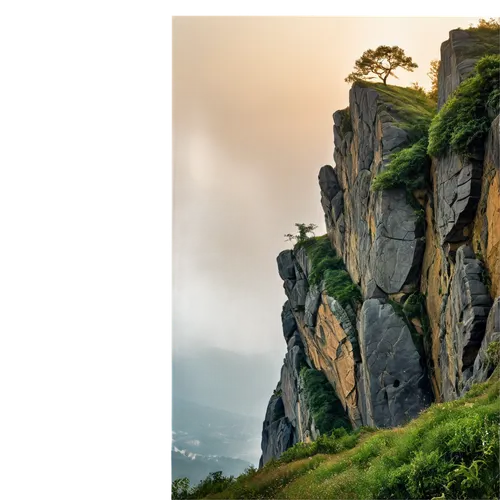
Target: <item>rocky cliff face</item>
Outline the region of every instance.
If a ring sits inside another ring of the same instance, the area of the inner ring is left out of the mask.
[[[500,181],[500,117],[494,120],[483,150],[466,162],[453,153],[441,159],[431,159],[429,189],[410,192],[403,188],[374,191],[371,187],[375,176],[386,169],[392,154],[412,142],[413,125],[427,110],[415,104],[410,115],[404,112],[395,97],[379,86],[354,84],[349,96],[349,108],[334,113],[334,168],[327,165],[319,170],[319,183],[328,239],[337,256],[341,257],[352,282],[360,288],[361,300],[348,303],[339,299],[324,280],[311,279],[315,264],[309,247],[282,251],[277,260],[287,299],[282,312],[283,333],[289,345],[278,387],[269,404],[263,431],[261,464],[280,454],[296,442],[315,438],[320,433],[303,390],[300,366],[307,366],[322,372],[333,388],[347,420],[353,428],[362,425],[382,427],[398,426],[413,418],[433,401],[451,400],[463,394],[473,383],[485,380],[490,371],[486,353],[488,344],[500,338]],[[472,33],[454,29],[441,49],[438,108],[442,106],[482,55],[481,41]]]

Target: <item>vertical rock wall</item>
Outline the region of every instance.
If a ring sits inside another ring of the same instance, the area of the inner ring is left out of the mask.
[[[398,111],[386,94],[369,85],[354,84],[349,95],[349,107],[334,113],[334,168],[326,164],[319,172],[319,186],[327,233],[332,246],[344,262],[352,281],[360,287],[362,299],[357,307],[342,306],[335,297],[329,296],[324,282],[316,286],[309,282],[312,263],[305,248],[282,251],[276,260],[287,298],[282,313],[283,332],[288,348],[277,389],[270,400],[263,428],[261,465],[296,443],[316,438],[319,434],[301,384],[300,370],[303,365],[320,370],[331,384],[347,418],[353,427],[364,425],[387,427],[400,425],[415,417],[434,400],[451,400],[462,395],[476,382],[484,381],[492,372],[486,354],[489,343],[500,339],[500,117],[494,119],[483,150],[467,161],[453,154],[431,161],[429,189],[408,194],[403,188],[373,192],[370,187],[376,175],[386,168],[392,154],[410,143],[409,133]],[[442,107],[451,94],[468,75],[485,50],[481,40],[472,32],[454,30],[441,48],[438,107]],[[419,316],[410,316],[403,312],[415,297],[422,304]]]

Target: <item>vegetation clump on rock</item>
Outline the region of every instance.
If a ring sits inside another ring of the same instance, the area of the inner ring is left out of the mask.
[[[318,237],[313,237],[298,243],[295,247],[295,251],[303,247],[306,251],[311,263],[312,270],[309,279],[310,284],[315,285],[319,285],[322,281],[328,295],[334,298],[343,306],[350,305],[354,307],[363,299],[359,288],[352,280],[345,268],[345,264],[332,247],[327,235]]]
[[[428,153],[433,156],[442,157],[449,153],[455,153],[466,158],[482,154],[483,145],[490,128],[492,120],[500,112],[500,55],[488,55],[479,60],[472,75],[461,83],[433,120],[429,130],[429,138]]]

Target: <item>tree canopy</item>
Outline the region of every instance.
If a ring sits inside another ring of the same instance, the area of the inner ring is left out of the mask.
[[[438,76],[440,64],[440,60],[432,60],[430,64],[430,69],[427,74],[431,80],[431,90],[428,95],[432,99],[437,102],[438,94]]]
[[[377,77],[381,79],[384,84],[387,84],[387,80],[390,75],[399,78],[394,74],[394,70],[400,67],[411,72],[419,66],[413,62],[411,57],[405,55],[404,50],[397,46],[387,46],[383,45],[374,50],[370,49],[364,52],[362,56],[355,62],[354,71],[344,80],[347,82],[353,82],[361,80],[369,80]],[[371,76],[372,73],[376,76]]]
[[[478,22],[477,27],[470,23],[470,28],[481,29],[499,29],[500,27],[500,18],[491,18],[487,19],[483,18],[480,18]]]
[[[291,241],[295,240],[297,243],[301,243],[309,238],[308,233],[312,233],[314,236],[314,231],[317,227],[317,225],[313,224],[296,223],[295,225],[299,233],[294,235],[289,233],[284,235],[287,241]]]

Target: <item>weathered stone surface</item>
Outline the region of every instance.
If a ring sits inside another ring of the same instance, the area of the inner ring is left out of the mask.
[[[290,303],[293,310],[303,309],[305,306],[308,289],[308,283],[306,279],[301,279],[296,282],[293,288],[289,297]]]
[[[311,271],[311,263],[307,255],[305,248],[301,247],[294,253],[294,257],[296,262],[299,268],[299,273],[305,277],[308,278]]]
[[[359,352],[357,344],[355,329],[345,311],[339,303],[323,292],[317,313],[316,326],[314,330],[299,327],[302,332],[302,337],[307,347],[307,352],[314,368],[323,372],[334,388],[336,393],[344,408],[351,423],[355,427],[361,425],[360,415],[357,406],[357,395],[355,379],[355,366],[359,358]]]
[[[478,383],[486,381],[493,371],[494,367],[491,363],[488,362],[487,349],[490,343],[500,341],[500,297],[497,297],[489,313],[484,337],[477,356],[474,362],[471,379],[470,377],[467,381],[462,392],[463,394],[471,387],[472,383]]]
[[[307,358],[300,335],[296,330],[290,337],[287,344],[288,349],[282,367],[280,380],[274,393],[269,402],[263,427],[261,446],[262,454],[260,465],[264,464],[273,457],[278,458],[284,451],[297,442],[315,438],[319,435],[307,402],[302,393],[300,377],[300,371],[302,367],[307,365]]]
[[[392,306],[377,299],[369,299],[364,302],[360,315],[359,339],[362,361],[360,376],[363,380],[366,406],[362,421],[369,425],[384,427],[398,426],[417,416],[419,412],[430,404],[432,397],[427,386],[427,378],[420,362],[420,356],[405,322],[395,312]]]
[[[493,297],[500,295],[500,115],[493,122],[486,142],[485,149],[484,167],[480,200],[478,206],[476,218],[474,224],[473,245],[476,252],[483,256],[485,265],[489,273],[491,284],[490,290]]]
[[[287,343],[293,334],[297,329],[297,325],[291,309],[290,303],[288,300],[284,303],[281,315],[283,331],[283,333]]]
[[[299,399],[298,387],[298,383],[301,366],[305,366],[305,355],[302,342],[297,332],[289,342],[289,348],[286,354],[281,372],[281,378],[280,378],[285,415],[289,420],[293,427],[297,427],[297,417],[296,406]]]
[[[350,111],[342,110],[334,114],[335,169],[325,165],[320,171],[319,179],[328,234],[333,246],[342,257],[354,282],[359,283],[365,297],[382,297],[387,293],[401,292],[405,285],[417,286],[424,248],[423,235],[423,224],[419,222],[414,209],[407,201],[406,194],[402,189],[373,193],[370,188],[374,176],[385,169],[390,159],[391,154],[408,143],[409,139],[407,132],[400,127],[395,109],[385,97],[375,89],[355,84],[350,92]],[[350,126],[346,127],[346,120],[350,120]]]
[[[279,253],[277,258],[278,270],[280,277],[284,280],[295,280],[295,269],[293,255],[293,250],[285,250]]]
[[[479,151],[475,159],[463,161],[455,155],[433,160],[431,167],[432,193],[427,188],[414,193],[415,202],[425,209],[424,221],[401,188],[373,193],[371,187],[374,177],[386,169],[393,153],[409,142],[408,134],[400,124],[397,110],[384,93],[363,84],[355,84],[351,90],[349,108],[334,113],[334,168],[328,165],[321,168],[318,178],[328,237],[355,282],[360,285],[364,300],[362,308],[343,307],[323,290],[308,283],[311,267],[306,250],[282,252],[278,258],[278,266],[288,300],[282,312],[283,332],[288,344],[279,386],[283,415],[264,426],[275,434],[262,439],[266,457],[278,456],[286,446],[318,437],[318,432],[301,392],[300,366],[306,365],[322,371],[335,390],[353,426],[372,425],[383,427],[399,425],[414,417],[435,398],[439,401],[453,399],[464,393],[475,382],[485,380],[491,370],[486,360],[486,350],[489,343],[500,338],[500,307],[498,298],[490,312],[491,299],[500,292],[500,118],[496,116],[486,142],[484,164]],[[484,51],[473,32],[454,30],[442,47],[442,60],[439,75],[439,108],[466,77]],[[420,290],[424,296],[429,328],[423,316],[412,318],[411,323],[396,314],[390,300],[404,304],[409,295]],[[432,392],[427,372],[431,373]]]
[[[482,162],[475,160],[462,160],[457,154],[449,154],[442,158],[433,160],[436,165],[436,221],[441,243],[466,241],[470,234],[470,225],[474,219],[481,191]]]
[[[379,288],[386,293],[398,293],[406,282],[414,283],[418,282],[424,248],[422,224],[418,220],[414,209],[407,204],[405,191],[400,188],[387,191],[383,191],[377,199],[375,206],[376,235],[372,250],[371,256],[374,279]]]
[[[338,180],[335,170],[329,165],[325,165],[320,170],[318,177],[321,195],[321,202],[325,216],[325,220],[327,231],[331,229],[335,223],[342,214],[343,210],[343,193]]]
[[[457,29],[450,31],[448,40],[442,43],[441,48],[441,58],[438,76],[438,110],[442,107],[451,94],[466,77],[470,74],[479,58],[483,55],[481,48],[482,42],[474,32]]]
[[[272,458],[279,458],[283,452],[293,445],[293,429],[286,416],[268,423],[267,416],[263,426],[262,441],[261,448],[263,452],[259,464],[260,466],[264,465]]]
[[[321,296],[321,289],[317,286],[314,285],[310,287],[306,297],[305,305],[305,309],[304,320],[306,325],[311,328],[314,328],[316,324],[316,318]]]
[[[441,320],[441,343],[439,364],[442,377],[442,395],[445,402],[454,399],[462,393],[467,377],[471,375],[471,371],[467,371],[472,367],[485,333],[486,322],[491,305],[491,300],[487,288],[483,282],[484,270],[483,264],[475,258],[475,254],[470,247],[464,245],[459,248],[456,254],[456,263],[450,286],[450,292],[446,305],[445,313]]]
[[[456,154],[449,154],[445,157],[438,160],[434,159],[437,175],[435,188],[436,220],[442,244],[446,242],[464,242],[470,240],[472,230],[471,225],[475,215],[481,192],[481,179],[483,167],[482,159],[462,161]],[[484,54],[484,46],[477,33],[458,29],[450,32],[450,38],[441,45],[441,60],[438,78],[438,109],[442,107],[451,94],[470,73],[474,68],[475,64]]]

